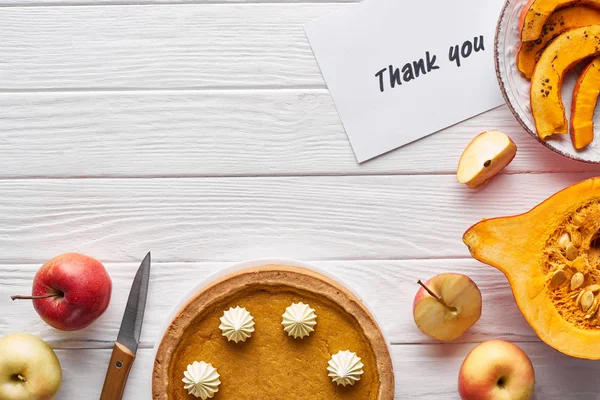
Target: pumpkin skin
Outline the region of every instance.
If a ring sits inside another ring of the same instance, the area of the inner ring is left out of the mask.
[[[530,0],[522,9],[520,17],[520,30],[522,42],[533,41],[539,38],[542,34],[543,28],[549,18],[556,10],[575,5],[582,5],[600,9],[600,0]]]
[[[565,114],[565,109],[562,101],[561,90],[563,78],[572,67],[582,60],[588,57],[600,55],[600,24],[583,27],[566,32],[560,35],[545,49],[536,65],[531,81],[531,107],[538,135],[543,140],[554,134],[568,134],[568,124]]]
[[[585,278],[584,287],[594,284],[600,284],[600,272],[597,268],[600,264],[600,178],[593,178],[567,188],[551,197],[525,214],[485,220],[474,225],[464,234],[463,239],[473,257],[502,271],[509,281],[518,307],[541,340],[562,353],[575,357],[595,360],[600,359],[600,313],[588,320],[572,296],[578,291],[571,290],[570,283],[573,273],[582,272]],[[566,258],[563,239],[565,233],[569,234],[569,245],[576,249],[577,257],[572,260]],[[552,287],[552,277],[561,267],[566,275],[565,283]],[[594,294],[600,298],[600,291]]]
[[[543,28],[540,37],[532,41],[521,43],[517,55],[517,67],[524,77],[530,79],[533,73],[535,66],[543,51],[551,41],[561,34],[567,31],[585,26],[600,24],[600,10],[582,6],[575,6],[556,11],[550,16]]]
[[[580,76],[574,89],[570,125],[571,127],[570,132],[573,145],[577,149],[582,149],[591,143],[594,138],[594,126],[593,119],[598,97],[600,94],[600,57],[596,57],[586,68]]]

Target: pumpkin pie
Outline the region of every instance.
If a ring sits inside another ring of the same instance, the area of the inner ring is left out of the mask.
[[[394,396],[394,375],[388,346],[376,321],[357,297],[332,279],[304,268],[275,265],[244,269],[222,278],[201,290],[180,310],[167,329],[158,348],[153,370],[152,400],[190,400],[196,398],[185,390],[182,380],[187,367],[195,362],[210,363],[220,373],[220,388],[214,395],[213,400],[277,400],[281,399],[348,400],[392,400]],[[328,363],[332,356],[343,351],[353,352],[361,358],[363,373],[355,384],[344,386],[335,384],[328,375]],[[224,311],[241,306],[253,315],[255,326],[251,337],[242,342],[228,341],[219,328]],[[282,327],[282,315],[291,304],[300,303],[310,304],[317,316],[314,331],[302,338],[293,338]]]

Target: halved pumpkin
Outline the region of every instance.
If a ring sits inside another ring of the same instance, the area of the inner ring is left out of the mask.
[[[594,138],[594,126],[593,119],[598,97],[600,94],[600,57],[596,57],[589,65],[580,76],[574,89],[572,102],[570,126],[571,126],[570,133],[573,145],[577,149],[582,149],[591,143]]]
[[[600,359],[600,269],[600,178],[593,178],[570,187],[554,195],[530,211],[522,215],[484,220],[467,230],[463,238],[473,257],[498,269],[505,274],[510,284],[518,307],[541,340],[564,354],[585,359]]]
[[[600,8],[600,0],[530,0],[524,7],[521,12],[520,21],[521,42],[533,41],[539,38],[542,34],[544,25],[553,13],[557,10],[573,5],[585,5],[596,8]]]
[[[551,15],[543,27],[540,37],[532,41],[521,43],[517,55],[517,68],[526,78],[530,79],[533,73],[535,66],[543,51],[552,40],[564,32],[581,27],[591,25],[600,24],[600,10],[582,6],[575,6],[556,11]]]
[[[568,125],[562,100],[561,93],[563,78],[569,69],[582,60],[588,57],[600,55],[600,25],[593,25],[568,31],[558,36],[543,52],[535,68],[532,76],[530,93],[532,113],[534,118],[538,136],[543,140],[556,133],[561,134],[568,134]]]

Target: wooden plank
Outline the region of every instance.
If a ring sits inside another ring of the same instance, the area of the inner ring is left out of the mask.
[[[403,399],[437,399],[435,400],[459,399],[457,391],[457,378],[463,360],[474,345],[470,344],[448,344],[438,345],[393,346],[396,377],[396,398]],[[592,361],[574,359],[564,355],[541,343],[517,343],[528,354],[533,363],[536,374],[535,398],[547,400],[585,400],[596,398],[600,385],[593,377],[598,372],[599,364]]]
[[[539,341],[516,307],[510,287],[502,274],[494,269],[472,260],[443,259],[439,260],[377,261],[319,261],[312,263],[318,268],[322,269],[357,293],[377,317],[392,343],[430,343],[435,342],[421,333],[415,326],[412,315],[412,300],[418,288],[415,282],[419,279],[425,280],[441,272],[454,271],[469,275],[480,287],[485,302],[481,321],[458,341],[471,342],[495,338],[529,341]],[[0,265],[3,278],[0,284],[0,302],[3,306],[0,316],[0,332],[25,330],[45,338],[58,348],[103,347],[111,346],[117,335],[131,284],[138,264],[108,263],[107,267],[112,278],[114,287],[111,305],[105,314],[87,330],[68,333],[58,332],[41,321],[28,301],[10,303],[9,296],[18,293],[29,293],[33,276],[38,269],[38,265]],[[149,295],[141,341],[148,346],[153,345],[172,310],[186,293],[211,274],[225,267],[228,263],[153,263]],[[504,321],[500,326],[496,321]]]
[[[457,377],[462,361],[475,344],[439,344],[435,345],[396,345],[391,347],[396,377],[396,399],[458,400],[457,385]],[[547,400],[588,400],[596,397],[600,388],[600,384],[596,378],[600,371],[600,364],[596,362],[571,358],[557,352],[542,343],[517,343],[531,358],[536,374],[535,398]],[[64,383],[58,398],[75,399],[98,398],[110,356],[110,350],[59,350],[57,353],[62,363],[64,374]],[[140,349],[132,370],[123,399],[151,399],[151,374],[154,354],[152,349]]]
[[[197,92],[47,93],[0,95],[0,178],[39,177],[102,177],[324,175],[401,174],[454,174],[462,150],[483,127],[506,131],[515,141],[519,149],[517,156],[506,173],[598,170],[598,166],[571,161],[545,149],[523,131],[506,107],[501,107],[361,165],[357,163],[330,96],[325,89],[312,90],[202,91]]]
[[[592,174],[555,174],[547,178],[528,174],[500,176],[480,190],[473,191],[457,183],[454,176],[379,176],[255,178],[7,180],[0,180],[0,262],[9,263],[41,262],[66,251],[81,251],[107,261],[138,261],[148,250],[152,250],[156,261],[216,261],[239,260],[269,256],[283,256],[306,260],[367,259],[408,259],[468,257],[469,253],[461,241],[462,233],[480,218],[523,213],[555,192]]]
[[[75,7],[0,7],[0,52],[3,56],[0,74],[0,90],[30,89],[129,88],[188,88],[314,86],[324,87],[324,83],[303,29],[305,23],[344,7],[343,3],[325,4],[200,4],[111,7],[97,6]]]

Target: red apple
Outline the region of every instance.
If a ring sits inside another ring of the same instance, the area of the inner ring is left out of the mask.
[[[517,346],[509,342],[497,340],[491,340],[478,345],[467,355],[460,370],[458,382],[458,390],[462,400],[489,400],[496,399],[527,400],[532,397],[535,383],[535,373],[531,362],[527,355]]]
[[[43,265],[37,273],[33,281],[32,296],[13,296],[13,300],[18,299],[32,299],[35,310],[45,322],[57,329],[68,331],[83,329],[89,325],[103,314],[109,305],[112,289],[112,281],[103,265],[95,259],[78,253],[67,253],[54,258]]]
[[[482,305],[481,294],[476,284],[467,276],[456,273],[443,273],[432,278],[424,284],[420,281],[418,282],[421,286],[414,299],[413,308],[414,321],[422,332],[436,339],[446,341],[453,340],[459,337],[478,321],[481,315]]]

